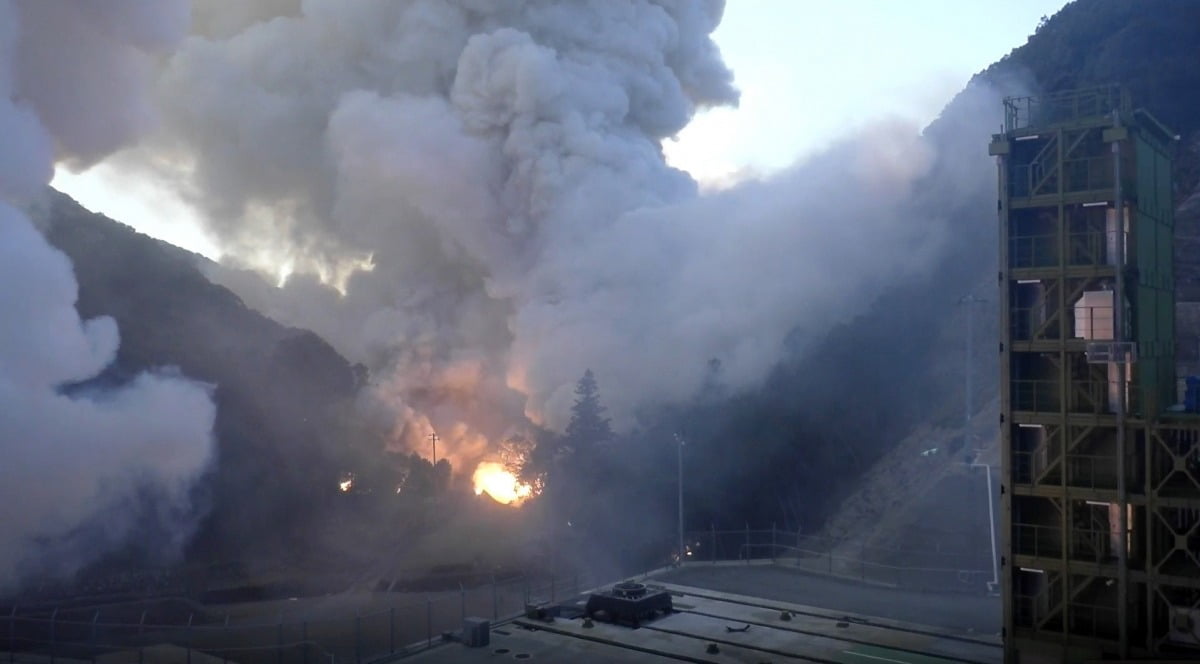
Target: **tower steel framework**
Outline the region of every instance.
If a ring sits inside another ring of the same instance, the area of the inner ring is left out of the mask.
[[[1200,414],[1181,412],[1175,372],[1172,165],[1173,134],[1144,110],[1135,110],[1123,89],[1107,87],[1004,100],[1005,130],[993,137],[988,153],[997,156],[999,177],[1001,343],[1002,543],[1001,575],[1006,662],[1074,662],[1105,658],[1200,657]]]

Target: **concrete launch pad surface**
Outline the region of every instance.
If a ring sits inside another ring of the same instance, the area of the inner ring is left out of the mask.
[[[659,574],[654,580],[776,600],[794,601],[832,611],[846,611],[892,619],[913,621],[948,629],[974,633],[981,636],[999,635],[1001,627],[1001,601],[999,597],[970,594],[922,592],[874,585],[809,573],[785,565],[747,565],[739,564],[710,566],[699,563]]]
[[[646,584],[670,590],[676,612],[645,623],[636,629],[596,621],[587,628],[582,617],[561,617],[548,621],[523,618],[493,627],[489,646],[471,649],[455,643],[437,647],[414,656],[415,661],[458,662],[542,661],[587,664],[594,662],[666,662],[675,661],[716,663],[819,662],[866,664],[894,663],[935,664],[954,662],[1000,663],[1002,654],[999,638],[916,623],[924,617],[923,606],[913,606],[908,614],[909,621],[875,617],[865,613],[825,608],[757,595],[728,593],[694,585],[682,585],[665,581],[683,574],[701,582],[704,578],[685,568],[646,579]],[[587,595],[581,595],[557,606],[580,610]]]

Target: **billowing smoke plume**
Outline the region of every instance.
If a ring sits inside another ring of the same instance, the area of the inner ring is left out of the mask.
[[[919,212],[913,190],[937,159],[915,127],[884,124],[776,177],[701,197],[692,178],[666,164],[660,147],[705,106],[735,104],[739,96],[710,36],[724,12],[722,0],[414,0],[406,2],[306,0],[250,10],[219,2],[198,2],[196,30],[164,67],[158,93],[166,113],[163,132],[120,162],[182,190],[205,215],[227,253],[245,265],[291,274],[281,290],[228,271],[216,277],[276,318],[313,329],[373,370],[378,394],[396,411],[410,444],[452,427],[468,458],[524,417],[561,428],[579,375],[593,368],[618,425],[630,422],[637,408],[689,397],[700,387],[712,358],[721,361],[723,380],[733,389],[754,385],[788,348],[798,349],[865,307],[883,286],[923,268],[940,245],[944,223]]]
[[[115,389],[97,378],[113,361],[119,344],[117,324],[107,316],[82,322],[75,308],[77,286],[69,259],[47,242],[18,207],[34,199],[50,179],[56,159],[82,165],[94,162],[150,126],[152,115],[144,86],[155,53],[182,37],[188,23],[186,3],[162,1],[57,2],[0,0],[0,313],[0,521],[6,529],[0,548],[0,589],[10,588],[24,572],[67,574],[99,555],[126,544],[127,536],[151,522],[163,540],[151,544],[155,556],[178,551],[192,521],[187,499],[192,482],[210,461],[215,410],[208,388],[165,370],[142,374]]]

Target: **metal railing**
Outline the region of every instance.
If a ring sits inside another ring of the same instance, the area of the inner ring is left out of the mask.
[[[1059,465],[1063,460],[1060,449],[1044,444],[1034,451],[1012,451],[1012,481],[1021,484],[1059,484],[1062,480],[1061,474],[1063,466]],[[1069,487],[1090,489],[1113,490],[1117,489],[1116,460],[1114,455],[1069,454],[1065,459],[1066,483]]]
[[[1106,153],[1102,155],[1064,160],[1063,165],[1063,190],[1068,193],[1075,192],[1094,191],[1112,189],[1115,183],[1112,157]]]
[[[770,561],[812,572],[924,591],[959,592],[986,592],[994,577],[988,549],[981,549],[976,552],[948,552],[853,545],[835,540],[772,528],[760,530],[714,530],[688,533],[687,538],[688,554],[685,561],[694,564],[734,562]],[[979,541],[965,536],[963,541]]]
[[[1014,307],[1009,309],[1009,317],[1012,341],[1050,340],[1057,340],[1061,336],[1059,330],[1061,323],[1061,317],[1051,316],[1052,308],[1047,304],[1028,307]]]
[[[1011,478],[1015,484],[1034,484],[1044,470],[1046,453],[1040,450],[1030,451],[1015,451],[1011,452],[1012,463]]]
[[[1026,128],[1048,126],[1074,121],[1105,118],[1114,110],[1129,111],[1131,103],[1127,93],[1117,86],[1102,86],[1098,87],[1066,91],[1038,96],[1011,97],[1004,100],[1005,116],[1005,130],[1009,132]]]
[[[1014,622],[1020,626],[1036,628],[1061,606],[1060,589],[1057,583],[1055,586],[1047,588],[1036,594],[1014,594],[1013,598],[1014,614]]]
[[[1115,264],[1116,231],[1072,232],[1066,237],[1067,251],[1065,256],[1066,266],[1099,266]],[[1059,254],[1059,237],[1055,232],[1046,234],[1011,236],[1008,240],[1009,252],[1009,266],[1013,268],[1057,267],[1062,259]]]
[[[1118,481],[1117,472],[1117,456],[1111,455],[1070,454],[1066,459],[1067,476],[1066,481],[1069,487],[1110,490],[1117,490]]]
[[[1068,625],[1070,634],[1108,640],[1116,640],[1119,629],[1119,613],[1117,607],[1097,605],[1070,603],[1068,613]]]
[[[1014,618],[1017,625],[1056,632],[1062,632],[1062,576],[1056,576],[1036,594],[1018,593],[1013,595]],[[1071,601],[1068,605],[1067,616],[1067,629],[1071,634],[1111,640],[1115,639],[1118,632],[1119,613],[1116,607]]]
[[[442,642],[442,633],[459,629],[467,616],[488,617],[497,622],[521,615],[528,606],[572,597],[603,580],[573,575],[567,576],[523,577],[492,581],[476,587],[420,594],[379,592],[365,593],[360,597],[334,595],[316,598],[281,598],[253,610],[234,608],[222,617],[198,608],[176,621],[147,621],[145,610],[137,623],[110,617],[115,608],[55,609],[24,613],[18,605],[1,618],[0,642],[7,642],[7,655],[0,659],[13,664],[31,656],[40,660],[62,658],[90,660],[118,651],[130,653],[139,662],[155,660],[154,648],[167,644],[184,650],[188,662],[193,651],[245,664],[328,664],[369,662],[412,654]],[[320,604],[344,604],[346,609],[325,613]],[[247,614],[235,618],[234,612]]]
[[[1062,401],[1062,389],[1058,381],[1046,380],[1012,380],[1011,384],[1012,394],[1012,409],[1020,411],[1051,412],[1059,412]]]
[[[1013,554],[1044,558],[1059,558],[1062,554],[1062,538],[1061,529],[1056,527],[1025,524],[1013,524],[1012,529]]]
[[[1037,163],[1023,164],[1013,164],[1009,183],[1009,195],[1014,198],[1020,198],[1055,195],[1059,193],[1058,186],[1061,177],[1062,194],[1090,192],[1103,192],[1113,189],[1115,181],[1111,156],[1093,156],[1082,158],[1064,160],[1060,169],[1058,164],[1053,162],[1046,164]]]
[[[1013,469],[1012,479],[1015,483],[1032,484],[1057,483],[1061,481],[1061,466],[1058,465],[1061,459],[1061,440],[1056,437],[1045,441],[1032,451],[1012,451]]]
[[[1064,323],[1067,331],[1065,339],[1084,341],[1105,341],[1111,339],[1114,326],[1114,310],[1113,306],[1075,304],[1068,306],[1063,317],[1054,315],[1056,306],[1049,303],[1043,303],[1028,307],[1014,307],[1009,310],[1011,336],[1014,341],[1049,340],[1058,340],[1064,337],[1061,331]]]
[[[1061,558],[1063,551],[1063,528],[1058,526],[1026,524],[1012,524],[1013,539],[1013,554],[1042,558]],[[1085,527],[1073,527],[1067,532],[1068,560],[1083,562],[1108,563],[1116,560],[1112,544],[1112,536],[1110,530]]]
[[[1065,395],[1060,383],[1056,380],[1012,380],[1011,385],[1012,409],[1019,411],[1054,413],[1059,411],[1066,396],[1066,412],[1078,414],[1115,414],[1118,391],[1116,381],[1069,381]],[[1126,383],[1126,401],[1128,413],[1141,413],[1143,389],[1136,384]]]

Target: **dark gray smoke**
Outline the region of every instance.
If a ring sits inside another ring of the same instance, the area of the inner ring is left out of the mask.
[[[0,520],[6,531],[0,550],[0,590],[13,586],[25,571],[65,574],[120,545],[142,525],[138,520],[152,513],[167,527],[166,541],[152,543],[157,553],[178,551],[193,523],[188,505],[188,490],[210,461],[215,410],[207,387],[165,370],[140,375],[114,389],[95,378],[114,361],[119,342],[118,326],[108,317],[81,321],[75,308],[77,286],[69,259],[47,243],[18,206],[30,203],[51,178],[55,160],[84,165],[96,161],[151,126],[153,115],[145,87],[155,53],[179,39],[187,28],[186,2],[0,0],[0,313]],[[100,534],[81,546],[71,542],[84,528]]]
[[[886,285],[925,270],[944,244],[948,218],[933,218],[914,205],[937,151],[913,126],[884,122],[781,174],[703,196],[690,176],[666,164],[660,146],[705,106],[737,104],[738,94],[711,36],[724,10],[721,0],[552,1],[477,0],[386,2],[311,0],[246,9],[219,2],[197,2],[195,31],[163,67],[157,91],[165,112],[163,130],[118,162],[190,197],[235,264],[289,278],[281,289],[234,270],[213,275],[272,316],[316,331],[373,371],[376,398],[396,413],[398,433],[414,446],[436,428],[455,461],[476,459],[524,417],[557,429],[564,425],[575,379],[593,368],[618,425],[629,424],[637,408],[687,398],[700,388],[710,359],[719,359],[729,388],[753,387],[789,345],[801,349],[867,307]],[[941,185],[968,189],[988,180],[988,161],[974,143],[993,123],[986,117],[950,145],[977,156]]]

